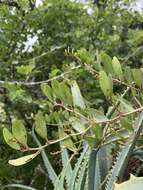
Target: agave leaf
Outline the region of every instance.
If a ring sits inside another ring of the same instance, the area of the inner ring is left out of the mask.
[[[89,149],[88,145],[86,145],[81,154],[79,158],[78,159],[78,160],[75,165],[72,176],[71,175],[70,187],[69,185],[69,190],[75,190],[74,187],[75,189],[75,184],[76,178],[78,174],[79,169],[81,165],[81,164],[83,161],[87,153],[88,154],[89,153]]]
[[[94,149],[92,149],[90,156],[89,162],[88,173],[88,188],[91,190],[99,190],[100,186],[100,174],[99,165],[97,153],[98,153],[98,149],[96,149],[96,142],[94,142]]]
[[[87,174],[87,168],[89,159],[89,155],[87,154],[84,158],[83,162],[82,162],[80,167],[78,173],[77,179],[75,185],[75,189],[73,190],[83,190],[85,186],[85,181],[86,183],[85,179]]]
[[[143,113],[143,112],[141,113],[140,114],[136,123],[135,126],[136,131],[135,132],[127,142],[123,148],[122,149],[117,158],[117,160],[112,170],[112,172],[110,176],[108,177],[108,181],[106,185],[106,190],[112,190],[113,188],[113,186],[119,176],[121,179],[125,170],[129,159],[132,153],[135,146],[137,140],[142,130]]]
[[[52,166],[46,154],[44,149],[41,149],[41,152],[40,150],[42,158],[44,163],[44,165],[46,169],[48,174],[49,174],[49,178],[50,178],[53,184],[54,185],[58,179],[57,175]],[[40,142],[36,136],[34,132],[34,127],[32,130],[32,136],[37,145],[40,147],[42,146]]]
[[[73,173],[71,165],[69,161],[70,160],[69,156],[68,151],[67,149],[63,147],[63,143],[61,142],[60,141],[61,152],[62,160],[63,168],[66,166],[65,176],[68,188],[70,184],[71,175],[72,177],[72,171]],[[68,166],[67,164],[68,162]]]
[[[67,177],[68,170],[70,167],[70,161],[72,160],[68,159],[67,162],[67,164],[66,162],[60,174],[58,179],[54,185],[54,190],[64,190],[65,189],[64,186],[64,182],[66,177],[68,183],[69,184],[67,184],[69,188],[69,185],[70,181],[72,174],[72,172],[70,176],[68,175]]]

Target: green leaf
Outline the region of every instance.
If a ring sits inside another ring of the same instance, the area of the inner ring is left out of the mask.
[[[100,60],[103,66],[104,70],[108,73],[113,74],[112,60],[111,57],[104,52],[101,52],[100,56]]]
[[[107,121],[108,119],[104,114],[102,111],[91,108],[88,108],[87,111],[88,114],[91,119],[93,120],[93,119],[98,122]]]
[[[58,98],[62,100],[64,99],[64,95],[61,90],[60,85],[60,84],[57,80],[53,80],[51,83],[52,88],[54,92],[57,97]]]
[[[14,137],[10,131],[9,133],[9,131],[6,127],[5,129],[4,127],[3,132],[4,139],[9,146],[14,149],[19,150],[22,148],[20,146],[19,143],[17,143],[17,141]]]
[[[62,99],[63,103],[67,104],[71,106],[72,106],[72,97],[69,87],[64,83],[66,82],[62,82],[61,84],[60,82],[60,88],[62,92]]]
[[[76,148],[73,142],[70,137],[70,135],[68,139],[67,137],[65,140],[62,140],[62,142],[63,146],[64,146],[68,149],[74,152],[76,151]],[[63,128],[59,128],[59,138],[62,139],[63,139],[63,138],[69,136],[64,132]]]
[[[119,61],[116,57],[113,57],[112,64],[115,74],[120,80],[123,80],[123,73],[121,65]]]
[[[42,83],[44,84],[41,84],[41,88],[43,93],[44,93],[45,97],[46,95],[47,97],[50,101],[53,101],[53,96],[51,87],[47,84],[46,83]]]
[[[32,63],[28,65],[24,65],[18,66],[16,67],[17,71],[17,73],[21,74],[22,75],[29,75],[27,74],[31,73],[35,66],[36,65]]]
[[[101,139],[103,135],[103,127],[100,125],[97,124],[93,127],[92,128],[97,139]]]
[[[76,82],[77,81],[73,81],[72,85],[71,86],[72,95],[73,99],[74,106],[77,106],[83,109],[85,108],[85,104],[82,96],[78,85]]]
[[[107,76],[107,75],[104,71],[100,71],[99,76],[99,80],[100,86],[105,96],[111,96],[113,91],[113,84],[111,78],[112,77]]]
[[[80,58],[83,63],[90,64],[94,62],[95,56],[93,52],[88,51],[84,48],[81,48],[81,49],[77,51],[77,54]]]
[[[134,110],[133,106],[132,106],[131,102],[128,101],[120,96],[118,98],[120,102],[120,106],[118,107],[120,107],[120,111],[123,112],[130,112]]]
[[[7,83],[4,85],[5,87],[8,91],[8,95],[12,101],[22,96],[24,91],[23,90],[20,85],[9,83]]]
[[[82,132],[80,133],[85,132],[85,127],[82,121],[75,118],[70,118],[70,123],[71,121],[72,127],[78,132]]]
[[[47,140],[47,129],[46,125],[45,118],[41,112],[38,112],[35,117],[35,129],[38,135],[43,138]]]
[[[130,119],[128,117],[124,117],[120,119],[120,120],[122,127],[130,131],[133,131],[132,123]]]
[[[143,82],[143,75],[141,70],[139,69],[132,69],[133,78],[135,82],[138,87],[142,87],[141,86]]]
[[[12,131],[13,135],[18,142],[24,146],[27,147],[27,132],[22,122],[23,121],[18,120],[14,120],[12,124]]]
[[[57,180],[58,182],[58,178],[56,173],[53,168],[53,166],[52,166],[50,161],[49,160],[48,156],[45,151],[44,149],[41,149],[40,153],[42,157],[45,168],[49,176],[49,178],[53,184],[54,186]],[[34,129],[32,129],[32,136],[35,142],[38,146],[39,147],[41,147],[42,146],[40,142],[35,134]]]
[[[126,67],[125,71],[124,72],[124,76],[128,84],[131,84],[133,81],[131,69],[130,67]]]
[[[40,152],[36,152],[36,153],[24,156],[17,159],[10,160],[7,162],[11,165],[16,166],[20,166],[25,164],[29,162],[35,158],[39,153]]]

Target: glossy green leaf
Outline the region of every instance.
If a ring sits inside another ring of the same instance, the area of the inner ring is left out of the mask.
[[[36,153],[24,156],[16,159],[10,160],[7,162],[11,165],[16,166],[20,166],[25,164],[29,162],[35,158],[39,153],[40,152],[36,152]]]
[[[72,86],[71,84],[71,89],[73,100],[74,106],[77,106],[83,109],[85,108],[85,104],[83,98],[81,94],[80,89],[76,81],[73,81]]]
[[[111,96],[113,91],[113,85],[112,80],[104,71],[100,71],[99,76],[99,80],[100,86],[105,96]]]
[[[17,140],[19,143],[25,147],[27,147],[27,132],[24,126],[22,121],[20,120],[14,120],[12,123],[12,131],[13,135]]]
[[[38,135],[43,138],[47,140],[47,130],[45,118],[41,112],[38,112],[35,117],[35,129]]]
[[[113,57],[112,64],[115,74],[120,80],[123,80],[123,73],[121,65],[119,61],[116,57]]]
[[[19,142],[18,144],[16,140],[10,131],[6,128],[4,128],[3,131],[3,136],[6,143],[12,148],[18,150],[22,149],[21,148],[19,144]]]

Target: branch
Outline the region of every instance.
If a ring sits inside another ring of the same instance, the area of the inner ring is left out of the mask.
[[[111,78],[113,79],[113,82],[126,86],[135,90],[139,90],[138,89],[128,84],[127,83],[115,78]],[[99,75],[99,72],[91,67],[92,66],[88,65],[86,63],[84,64],[86,69],[93,75],[96,75],[94,74]]]
[[[89,129],[90,130],[93,126],[94,125],[88,125],[90,126],[86,128],[85,131],[84,131],[77,133],[70,134],[65,136],[65,137],[55,140],[47,141],[46,144],[43,145],[39,147],[31,148],[27,148],[21,151],[24,152],[29,151],[42,150],[44,148],[49,147],[47,146],[52,145],[58,143],[67,139],[71,137],[82,135],[85,135]],[[103,121],[95,121],[91,120],[90,122],[94,124],[106,124],[111,123],[109,124],[113,123],[117,121],[123,117],[125,117],[133,114],[142,112],[143,110],[143,106],[130,112],[124,113],[121,114],[117,116],[112,119],[108,119]]]
[[[2,84],[2,85],[6,83],[10,84],[14,84],[28,86],[32,86],[39,85],[43,83],[48,83],[52,81],[57,79],[62,78],[66,75],[72,72],[72,71],[81,67],[79,64],[78,66],[72,67],[70,70],[63,73],[50,79],[44,80],[43,81],[31,82],[17,81],[13,81],[9,82],[1,80],[0,79],[0,84]]]
[[[109,120],[114,113],[120,104],[120,100],[117,100],[117,101],[114,106],[111,110],[107,115],[107,117]],[[107,131],[109,126],[109,123],[107,123],[104,128],[103,133],[103,141],[104,141],[106,134]],[[127,87],[127,88],[123,94],[121,96],[122,98],[128,93],[131,88],[132,87]]]

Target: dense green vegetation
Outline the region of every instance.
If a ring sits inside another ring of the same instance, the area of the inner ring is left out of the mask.
[[[0,121],[0,189],[59,190],[113,190],[115,185],[115,190],[128,187],[133,188],[132,184],[136,185],[135,189],[141,189],[142,181],[143,153],[142,149],[143,137],[142,129],[143,111],[143,14],[132,10],[132,2],[124,0],[89,1],[83,4],[76,1],[64,0],[44,0],[42,5],[37,7],[34,0],[5,0],[0,2]],[[132,177],[129,181],[121,183],[129,179],[130,173],[139,178]]]

